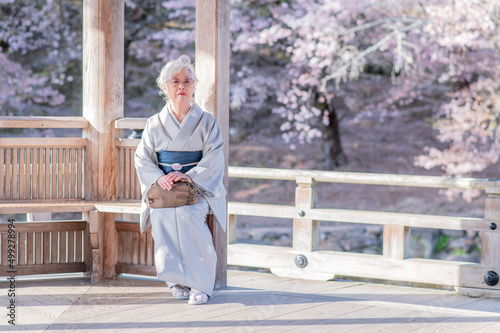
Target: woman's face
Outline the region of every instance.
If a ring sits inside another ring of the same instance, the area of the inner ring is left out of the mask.
[[[170,81],[163,85],[163,87],[170,99],[174,104],[185,103],[185,102],[190,103],[192,96],[194,92],[194,81],[191,77],[189,71],[183,69],[173,75]]]

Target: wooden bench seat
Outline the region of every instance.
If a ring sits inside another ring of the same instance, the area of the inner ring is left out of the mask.
[[[23,200],[5,200],[0,203],[0,214],[11,214],[34,213],[72,212],[81,212],[90,211],[95,209],[95,202],[76,199],[74,200],[70,199],[58,200],[35,200],[31,201]]]
[[[67,200],[36,200],[32,201],[22,200],[11,200],[0,202],[0,214],[42,213],[69,212],[86,212],[94,210],[105,213],[109,213],[140,214],[140,202],[136,201],[132,202],[102,202],[79,200]]]

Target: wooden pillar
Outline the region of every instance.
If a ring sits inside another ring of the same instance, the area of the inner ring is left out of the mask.
[[[195,93],[197,104],[203,109],[213,114],[217,119],[218,125],[225,139],[224,154],[226,163],[224,180],[224,184],[227,189],[228,183],[227,171],[228,159],[229,131],[229,73],[230,69],[229,22],[229,0],[196,0],[196,55],[195,62],[196,74],[199,80]],[[214,234],[216,251],[218,256],[217,272],[215,288],[227,286],[227,234],[216,224]]]
[[[114,201],[117,197],[118,151],[114,143],[115,138],[114,121],[123,117],[124,57],[124,9],[123,0],[83,0],[83,116],[88,120],[90,125],[83,134],[88,141],[85,157],[86,163],[85,200]],[[116,232],[114,226],[114,216],[106,216],[103,227],[102,244],[99,244],[104,278],[111,278],[115,276],[114,266],[116,262]]]
[[[315,183],[316,183],[314,179],[310,177],[298,177],[296,180],[297,185],[295,197],[295,206],[299,213],[304,212],[304,218],[293,219],[293,246],[294,250],[311,252],[312,251],[318,250],[319,246],[318,235],[318,221],[314,220],[308,219],[304,210],[315,208],[317,199]]]

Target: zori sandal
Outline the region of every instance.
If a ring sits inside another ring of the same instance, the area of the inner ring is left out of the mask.
[[[189,299],[188,304],[191,305],[199,305],[207,303],[210,297],[205,293],[199,290],[195,289],[191,289],[190,293],[189,294]]]
[[[172,294],[174,298],[174,299],[181,300],[185,300],[189,299],[190,293],[190,288],[181,286],[179,285],[174,285],[172,288]]]

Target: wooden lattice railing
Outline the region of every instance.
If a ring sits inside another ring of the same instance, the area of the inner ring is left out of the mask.
[[[85,143],[85,139],[79,138],[2,138],[0,144],[0,165],[4,167],[0,178],[0,200],[53,199],[83,199],[83,174]]]
[[[136,223],[130,222],[116,222],[115,224],[118,235],[117,237],[118,241],[117,261],[116,270],[117,273],[124,273],[148,275],[155,275],[156,273],[154,262],[154,244],[150,228],[141,234]]]
[[[140,141],[140,139],[134,138],[131,139],[127,138],[120,138],[116,140],[115,144],[118,148],[119,152],[119,163],[120,165],[118,177],[118,198],[124,200],[140,200],[141,196],[140,187],[135,168],[134,161],[134,156],[136,148]],[[144,127],[147,119],[143,118],[124,118],[115,121],[115,129],[121,132],[123,137],[123,131],[127,129],[138,129],[142,130]]]
[[[141,198],[140,186],[136,172],[134,161],[134,156],[139,140],[137,139],[120,139],[116,141],[119,151],[119,164],[120,166],[118,174],[118,198],[125,200],[140,200]]]
[[[86,221],[59,221],[55,222],[18,222],[14,223],[16,236],[10,244],[15,244],[15,259],[13,263],[8,261],[8,223],[0,223],[1,249],[0,276],[8,275],[9,268],[11,263],[15,267],[16,275],[24,275],[58,273],[77,272],[86,272],[90,258],[88,250],[88,241],[89,235]]]
[[[84,199],[84,177],[85,149],[87,145],[87,140],[81,137],[57,138],[35,137],[24,137],[8,138],[2,137],[0,141],[0,200],[65,199]],[[87,128],[88,122],[80,117],[1,117],[0,122],[0,128]]]
[[[11,247],[11,253],[15,253],[14,267],[17,275],[46,274],[52,273],[85,272],[89,270],[91,259],[88,222],[83,220],[73,221],[64,220],[52,221],[52,212],[82,212],[91,208],[84,202],[85,171],[87,139],[80,137],[53,138],[41,137],[19,137],[11,138],[1,137],[0,142],[0,213],[9,214],[28,213],[29,222],[16,221],[12,225],[15,236],[10,243],[15,245],[15,252]],[[88,121],[81,117],[0,117],[0,128],[36,128],[63,128],[84,129],[88,127]],[[6,275],[9,267],[8,226],[7,221],[0,221],[0,275]],[[42,218],[42,222],[33,222]]]

